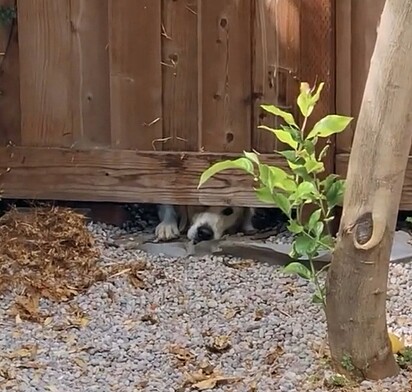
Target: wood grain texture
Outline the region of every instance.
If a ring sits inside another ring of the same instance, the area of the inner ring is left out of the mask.
[[[2,26],[0,30],[0,126],[0,145],[3,146],[10,142],[14,144],[20,144],[21,138],[21,122],[20,99],[20,85],[19,62],[19,53],[18,42],[17,25],[15,21],[9,25]],[[0,6],[14,6],[15,0],[0,0]]]
[[[108,35],[108,0],[71,0],[72,52],[71,61],[73,65],[73,86],[71,100],[73,107],[73,119],[74,147],[79,148],[109,147],[111,142],[110,127],[110,101],[109,78]]]
[[[110,54],[111,121],[112,135],[112,147],[122,149],[137,149],[142,151],[153,150],[153,141],[162,137],[162,86],[161,63],[161,0],[109,0]]]
[[[202,118],[201,123],[202,135],[201,146],[205,151],[222,152],[238,152],[251,147],[251,21],[251,1],[221,0],[219,1],[201,1],[200,20],[201,35],[200,54],[202,63],[201,68],[201,92]]]
[[[212,154],[161,152],[137,152],[129,150],[98,150],[82,151],[70,149],[57,149],[8,147],[0,149],[0,174],[0,184],[4,198],[43,199],[91,201],[158,203],[221,205],[227,204],[257,206],[262,204],[254,196],[252,178],[238,171],[228,171],[211,180],[198,191],[197,186],[201,174],[210,164],[223,159],[237,158],[239,154]],[[262,161],[283,166],[285,160],[276,156],[263,156]],[[5,174],[6,168],[10,168],[9,172]]]
[[[20,86],[22,138],[22,144],[29,146],[70,146],[73,141],[72,132],[73,126],[71,105],[72,101],[71,88],[72,84],[71,73],[71,63],[72,59],[71,42],[70,5],[68,1],[44,0],[19,0],[17,6],[18,14],[20,60]]]
[[[403,190],[400,205],[400,210],[411,211],[412,209],[412,156],[410,156],[409,159],[404,181]],[[349,160],[349,154],[336,154],[336,173],[342,177],[346,178]]]
[[[198,6],[199,0],[163,0],[162,5],[162,64],[163,86],[163,150],[184,151],[199,151],[198,84]]]
[[[334,71],[335,63],[335,59],[334,0],[315,0],[301,2],[300,35],[301,46],[300,59],[300,80],[311,84],[325,82],[321,96],[308,122],[308,129],[310,129],[318,120],[324,116],[335,112],[335,75]],[[329,141],[330,148],[327,155],[324,160],[325,168],[325,174],[332,173],[334,169],[334,156],[335,136],[330,136]],[[324,139],[320,139],[317,145],[317,151],[320,152],[329,140]]]
[[[359,1],[352,0],[344,2],[339,2],[337,5],[336,17],[337,39],[337,66],[336,70],[337,92],[337,112],[344,114],[348,114],[354,117],[354,121],[348,130],[337,136],[336,148],[338,153],[348,153],[350,152],[356,125],[356,120],[359,112],[365,85],[369,70],[370,61],[375,45],[377,34],[377,29],[385,1],[383,0],[371,0]]]
[[[252,35],[252,60],[253,98],[254,98],[252,128],[253,139],[252,144],[256,150],[263,153],[271,152],[276,149],[280,150],[285,149],[285,145],[274,138],[272,134],[256,128],[262,124],[273,127],[279,127],[280,122],[279,118],[269,115],[260,108],[260,104],[273,104],[296,115],[296,106],[295,102],[299,87],[298,83],[295,79],[299,70],[300,50],[300,1],[294,0],[285,0],[280,2],[275,0],[253,0],[252,7],[253,30]]]
[[[336,6],[335,22],[336,24],[336,110],[338,114],[352,116],[352,72],[356,74],[357,70],[352,70],[352,41],[353,37],[352,30],[352,0],[341,2],[337,1]],[[354,120],[344,132],[335,136],[336,148],[336,153],[345,153],[350,152],[350,146],[352,145]]]

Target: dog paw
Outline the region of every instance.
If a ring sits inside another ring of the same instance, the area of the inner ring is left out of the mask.
[[[168,241],[179,237],[180,235],[179,229],[176,223],[166,223],[162,222],[156,227],[155,232],[156,238],[160,241]]]
[[[244,224],[242,228],[242,232],[247,235],[257,234],[257,229],[251,224],[253,223],[248,222]]]
[[[244,229],[243,231],[245,235],[253,235],[257,233],[258,231],[257,229],[253,228],[246,228],[248,229]]]

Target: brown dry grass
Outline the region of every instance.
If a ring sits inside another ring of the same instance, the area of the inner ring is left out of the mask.
[[[98,270],[97,263],[99,252],[95,246],[91,233],[87,230],[84,217],[70,209],[55,207],[37,207],[23,212],[13,208],[0,218],[0,289],[19,288],[25,291],[37,292],[40,296],[55,300],[64,300],[69,298],[86,288],[95,281]]]
[[[38,312],[39,299],[43,297],[55,301],[67,301],[88,288],[94,283],[126,272],[136,287],[138,278],[138,270],[144,269],[142,263],[135,264],[113,263],[111,267],[102,268],[98,263],[100,253],[94,242],[93,237],[86,226],[84,216],[68,208],[41,206],[23,211],[13,208],[0,218],[0,292],[15,289],[19,293],[14,308],[14,313],[20,317],[37,321],[41,318]]]

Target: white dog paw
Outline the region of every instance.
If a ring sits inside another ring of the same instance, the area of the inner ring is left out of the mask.
[[[256,233],[257,231],[257,229],[251,224],[253,223],[246,222],[242,227],[242,231],[247,235],[251,235]]]
[[[172,239],[178,238],[180,236],[180,232],[178,227],[176,223],[168,223],[162,222],[156,227],[155,232],[156,236],[158,240],[163,241],[168,241]]]

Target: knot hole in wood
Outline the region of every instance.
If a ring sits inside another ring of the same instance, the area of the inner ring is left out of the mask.
[[[372,214],[371,212],[367,212],[360,216],[357,220],[355,226],[356,227],[355,232],[355,239],[358,244],[362,245],[368,242],[372,236],[373,230],[373,221]]]

